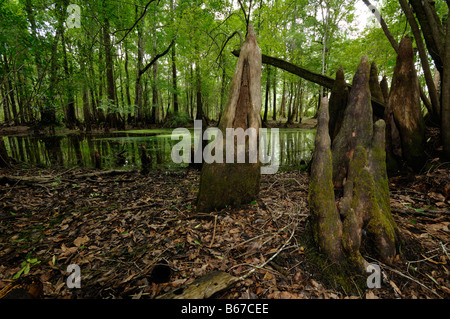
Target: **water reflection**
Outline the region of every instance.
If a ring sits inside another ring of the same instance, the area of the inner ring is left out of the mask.
[[[187,163],[173,164],[171,157],[172,147],[179,141],[171,139],[172,130],[147,130],[143,132],[98,134],[71,134],[52,136],[7,136],[3,137],[9,156],[16,160],[17,162],[39,167],[82,167],[93,168],[95,164],[93,155],[96,150],[101,154],[102,168],[109,169],[117,168],[132,169],[137,169],[141,167],[139,152],[141,146],[145,146],[148,154],[152,159],[153,168],[165,168],[186,167]],[[314,146],[315,130],[291,129],[279,129],[279,141],[275,153],[279,160],[280,166],[299,166],[311,159]],[[269,150],[272,144],[270,130],[268,130],[268,136]],[[192,129],[191,136],[193,142],[194,134]]]

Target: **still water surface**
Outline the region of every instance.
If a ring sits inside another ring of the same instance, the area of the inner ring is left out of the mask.
[[[139,154],[140,147],[144,145],[152,159],[152,168],[174,168],[187,167],[186,163],[178,164],[173,163],[171,156],[172,147],[180,141],[171,139],[172,129],[155,129],[151,130],[142,130],[95,134],[64,134],[52,136],[3,136],[9,156],[19,163],[40,167],[64,167],[68,168],[75,167],[90,168],[94,167],[93,155],[96,149],[101,154],[102,168],[109,169],[139,169],[141,165]],[[279,129],[279,141],[274,151],[279,161],[281,167],[292,166],[297,167],[311,159],[314,146],[315,130],[305,129]],[[190,132],[192,142],[196,134],[193,128]],[[268,135],[269,139],[269,150],[271,145],[269,128]],[[204,145],[209,142],[205,140]]]

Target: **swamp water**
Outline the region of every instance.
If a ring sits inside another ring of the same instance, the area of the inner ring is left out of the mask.
[[[177,164],[173,163],[171,156],[172,147],[178,143],[179,139],[172,140],[172,129],[152,129],[150,130],[135,130],[131,131],[91,134],[78,133],[74,134],[45,135],[37,136],[32,135],[22,136],[3,136],[8,153],[16,162],[25,166],[29,165],[46,168],[54,167],[59,168],[63,167],[68,168],[76,167],[93,168],[94,164],[93,154],[97,149],[101,155],[103,169],[140,169],[141,163],[139,152],[141,145],[145,146],[148,154],[152,159],[152,168],[176,169],[189,166],[185,163]],[[314,147],[315,130],[303,129],[279,129],[279,139],[274,149],[275,154],[278,159],[280,167],[299,167],[310,161]],[[271,130],[267,129],[269,152],[271,149]],[[192,128],[190,132],[192,144],[195,136],[199,133]],[[210,142],[204,141],[203,146]]]

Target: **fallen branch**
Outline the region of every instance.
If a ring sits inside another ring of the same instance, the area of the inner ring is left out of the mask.
[[[219,271],[215,271],[199,278],[190,283],[160,296],[157,296],[156,299],[204,299],[209,298],[218,292],[222,291],[230,287],[240,280],[240,278],[235,277],[225,272]]]
[[[134,170],[110,170],[108,171],[97,171],[92,173],[80,174],[76,175],[75,173],[73,176],[75,178],[81,178],[92,177],[105,176],[119,175],[136,173],[136,171]]]
[[[39,177],[31,176],[30,177],[26,176],[12,176],[0,175],[0,184],[12,183],[17,184],[21,184],[19,183],[31,185],[42,184],[46,184],[50,183],[54,181],[54,177],[52,176],[43,176]]]
[[[320,85],[329,89],[333,88],[335,80],[331,77],[314,72],[301,67],[278,58],[269,56],[262,54],[262,63],[270,65],[284,70],[288,72],[298,76],[309,81]],[[383,118],[384,116],[385,103],[379,99],[374,96],[371,96],[371,99],[373,107],[373,111],[378,117]],[[231,53],[238,57],[240,53],[240,50],[235,50]],[[351,90],[352,85],[348,84],[349,90]]]

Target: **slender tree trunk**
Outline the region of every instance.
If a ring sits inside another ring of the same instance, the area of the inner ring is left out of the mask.
[[[190,64],[190,100],[189,105],[190,103],[190,108],[191,118],[194,119],[194,79],[193,70],[193,66],[194,65]]]
[[[9,166],[9,159],[6,148],[4,142],[3,138],[4,137],[0,136],[0,168],[3,168]]]
[[[202,100],[201,81],[201,76],[200,67],[197,63],[196,66],[196,90],[197,108],[196,119],[198,120],[202,120],[203,118],[203,107]]]
[[[286,81],[287,80],[283,79],[283,87],[282,98],[280,107],[279,111],[279,115],[282,117],[285,117],[286,115],[285,109],[286,107]]]
[[[450,160],[450,20],[448,17],[447,21],[446,30],[445,52],[446,52],[444,63],[442,80],[441,107],[442,105],[441,118],[441,128],[442,132],[441,133],[444,152],[447,159]]]
[[[137,72],[135,84],[135,105],[137,109],[135,112],[135,125],[142,125],[144,121],[144,117],[143,102],[142,96],[143,92],[141,80],[141,71],[143,67],[144,46],[143,41],[142,26],[139,24],[137,27],[137,35],[138,39],[137,48]],[[136,7],[136,17],[138,11]]]
[[[266,88],[265,95],[265,103],[264,116],[263,121],[266,123],[268,119],[269,100],[270,84],[270,78],[271,74],[270,67],[268,67],[267,70]]]
[[[219,122],[220,122],[222,116],[223,110],[223,106],[225,97],[226,75],[226,69],[224,56],[223,55],[221,56],[222,68],[221,88],[220,94],[219,109],[218,123]]]
[[[432,114],[435,120],[439,119],[440,113],[440,106],[439,99],[436,88],[428,61],[428,55],[425,46],[423,42],[422,37],[420,30],[410,6],[406,0],[399,0],[401,6],[407,18],[414,36],[418,49],[425,78],[428,89],[433,110]],[[425,0],[426,3],[429,0]]]
[[[6,83],[4,83],[4,84],[2,87],[2,99],[3,103],[4,119],[5,123],[9,123],[7,124],[10,125],[11,117],[9,106],[9,101],[7,95],[8,89]]]
[[[75,113],[75,99],[73,91],[73,80],[72,80],[69,68],[67,56],[67,52],[64,34],[63,32],[61,35],[63,55],[63,66],[66,78],[66,97],[67,101],[66,106],[66,124],[69,129],[75,128],[77,121]]]
[[[7,87],[7,90],[10,104],[12,113],[12,121],[13,119],[15,125],[19,125],[19,118],[17,112],[16,104],[16,100],[14,94],[14,90],[10,76],[11,76],[10,72],[9,63],[7,58],[5,54],[3,55],[4,61],[4,68],[6,73],[4,74],[9,74],[6,81],[7,85],[4,86]]]
[[[174,112],[174,113],[178,113],[179,111],[178,95],[177,80],[176,58],[175,44],[172,47],[172,78],[173,92]]]
[[[274,69],[272,82],[273,94],[273,113],[272,117],[273,121],[276,121],[277,117],[276,106],[276,92],[277,88],[276,83],[276,69]]]
[[[112,51],[113,47],[111,43],[110,32],[110,28],[109,19],[105,17],[104,23],[103,34],[104,38],[105,58],[106,78],[107,90],[107,94],[109,102],[108,104],[110,107],[107,113],[107,125],[110,127],[118,127],[118,121],[116,108],[117,104],[115,90],[114,72],[113,55]]]

